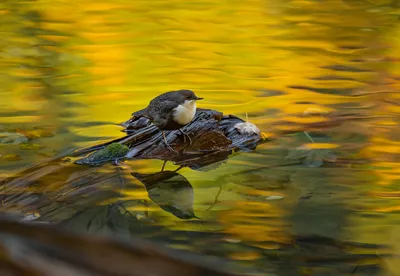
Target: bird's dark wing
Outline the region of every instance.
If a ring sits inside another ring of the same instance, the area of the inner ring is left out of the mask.
[[[168,100],[171,96],[170,95],[175,91],[169,91],[171,92],[167,92],[157,96],[151,101],[150,102],[151,105],[153,102],[159,102]]]
[[[170,99],[170,94],[174,92],[175,91],[171,91],[169,92],[164,93],[160,95],[159,95],[149,102],[149,105],[145,108],[141,110],[137,111],[133,113],[132,114],[133,117],[137,117],[137,118],[141,117],[145,117],[151,120],[153,119],[150,115],[155,113],[155,108],[161,103],[168,101],[169,97]]]
[[[153,122],[156,126],[161,127],[168,123],[168,118],[172,115],[173,109],[177,106],[176,102],[165,100],[165,101],[154,103],[155,102],[151,103],[150,104],[147,108],[147,113]]]

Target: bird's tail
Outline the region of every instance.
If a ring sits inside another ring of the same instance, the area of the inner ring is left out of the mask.
[[[133,113],[132,112],[132,117],[134,118],[138,118],[143,117],[148,118],[147,110],[146,109],[142,109],[142,110],[137,111]]]
[[[139,119],[143,117],[149,119],[147,120],[152,120],[149,117],[146,109],[142,109],[142,110],[137,111],[133,113],[132,112],[131,118],[124,122],[119,124],[120,125],[126,128],[128,128],[133,123]]]

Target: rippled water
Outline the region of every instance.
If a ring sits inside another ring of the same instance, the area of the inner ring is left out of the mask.
[[[344,1],[334,0],[314,1],[176,1],[24,1],[15,0],[0,2],[0,83],[0,175],[5,177],[32,163],[40,163],[67,150],[89,146],[124,135],[115,124],[126,120],[132,112],[142,108],[155,96],[166,91],[186,88],[205,98],[199,106],[246,118],[256,124],[269,139],[253,152],[234,153],[224,162],[201,171],[184,168],[179,170],[178,185],[173,192],[164,190],[154,192],[168,199],[151,198],[154,193],[130,173],[146,174],[159,172],[163,162],[155,160],[132,160],[119,167],[108,165],[98,168],[55,168],[52,174],[32,181],[29,186],[7,191],[2,206],[3,211],[25,214],[36,212],[43,221],[56,222],[75,230],[122,236],[138,235],[161,241],[172,247],[191,250],[240,262],[250,271],[268,272],[283,275],[398,275],[398,259],[387,256],[400,250],[395,226],[399,223],[400,132],[399,127],[399,54],[400,48],[398,20],[400,13],[398,1]],[[301,152],[292,150],[302,146],[318,153],[310,164],[300,163]],[[168,200],[173,209],[161,209],[158,200]],[[188,220],[179,218],[181,212],[201,218]],[[83,181],[71,187],[71,178]],[[166,170],[178,168],[168,162]],[[292,152],[293,159],[285,159]]]

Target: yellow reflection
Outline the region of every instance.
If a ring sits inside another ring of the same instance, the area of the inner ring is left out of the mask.
[[[331,149],[338,148],[339,146],[338,144],[328,143],[311,143],[303,145],[303,146],[310,149]]]

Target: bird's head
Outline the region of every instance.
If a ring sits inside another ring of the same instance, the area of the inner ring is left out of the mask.
[[[175,92],[179,95],[179,97],[182,103],[185,103],[186,101],[191,102],[201,100],[204,98],[197,97],[193,91],[189,90],[179,90]]]

